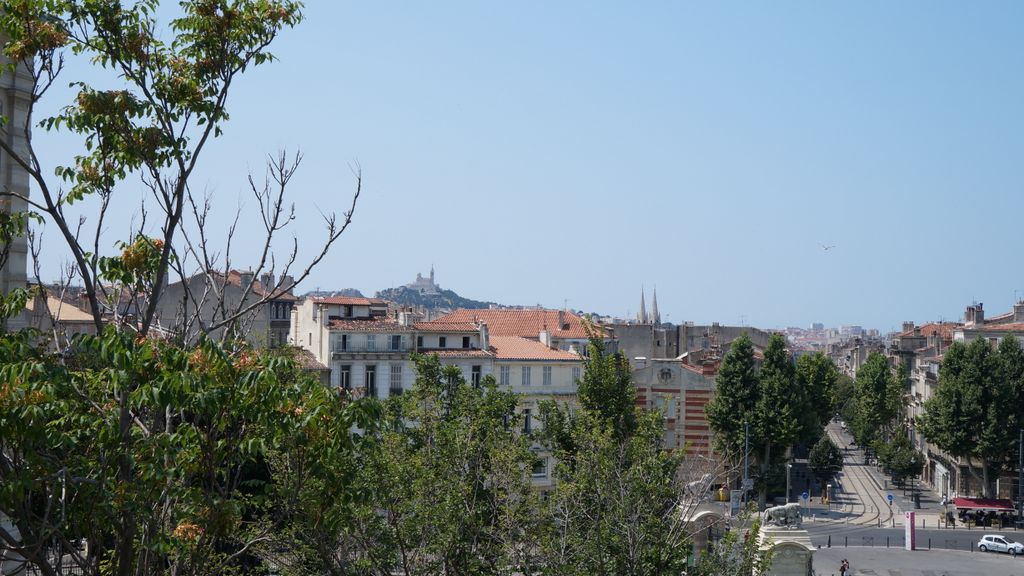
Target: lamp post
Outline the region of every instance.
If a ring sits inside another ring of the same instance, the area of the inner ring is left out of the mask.
[[[790,503],[790,474],[792,467],[792,463],[786,463],[786,504]]]

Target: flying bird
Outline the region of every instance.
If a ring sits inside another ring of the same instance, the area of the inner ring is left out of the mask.
[[[830,245],[820,244],[821,248],[825,251],[827,251],[835,247],[835,245]]]

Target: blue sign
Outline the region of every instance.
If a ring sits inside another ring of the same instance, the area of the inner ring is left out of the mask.
[[[807,500],[809,499],[809,495],[808,492],[804,491],[801,495],[801,498],[806,501]]]
[[[887,495],[887,498],[890,505],[893,503],[894,498],[892,494],[891,493]]]

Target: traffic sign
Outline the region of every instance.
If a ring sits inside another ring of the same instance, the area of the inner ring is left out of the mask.
[[[889,493],[887,496],[887,499],[890,506],[891,506],[894,500],[894,498],[893,494]]]
[[[741,482],[741,489],[746,490],[752,490],[754,485],[753,479],[746,479]]]
[[[808,492],[804,491],[801,495],[801,498],[806,501],[807,500],[809,499],[809,495]]]

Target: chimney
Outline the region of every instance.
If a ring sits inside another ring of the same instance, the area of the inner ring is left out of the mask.
[[[1013,307],[1014,322],[1024,322],[1024,301],[1018,301]]]
[[[275,287],[275,277],[273,272],[266,272],[260,275],[260,282],[264,290],[267,291],[273,290]]]
[[[252,282],[254,278],[254,274],[250,269],[245,271],[239,271],[240,281],[240,288],[244,289],[249,286]]]
[[[294,278],[290,275],[282,275],[280,278],[280,290],[282,290],[289,294],[292,294],[295,283]]]
[[[539,339],[541,343],[550,348],[551,346],[551,339],[550,334],[546,327],[539,333]]]
[[[910,332],[914,330],[914,322],[910,321],[904,321],[902,324],[902,332],[905,333]]]
[[[483,350],[489,350],[489,332],[487,324],[484,322],[479,322],[479,332],[480,348]]]

